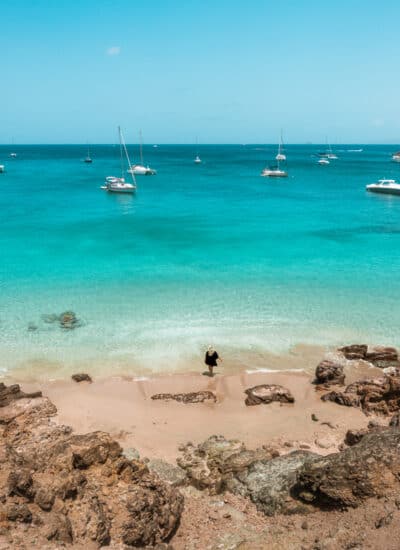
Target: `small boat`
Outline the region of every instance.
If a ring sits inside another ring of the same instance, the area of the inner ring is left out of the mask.
[[[87,163],[91,163],[93,162],[91,157],[90,156],[90,152],[89,145],[87,151],[87,156],[85,158],[83,162]]]
[[[280,169],[279,166],[274,166],[272,167],[264,168],[261,173],[262,178],[263,177],[287,177],[288,173],[285,171]]]
[[[282,152],[283,150],[283,144],[282,133],[281,131],[280,141],[278,147],[278,153],[275,158],[278,161],[286,161],[286,155]]]
[[[202,162],[201,158],[199,157],[198,148],[198,140],[196,137],[196,156],[194,160],[194,163],[199,164]]]
[[[386,194],[396,195],[400,195],[400,183],[398,183],[393,179],[380,179],[377,183],[373,183],[366,186],[366,190],[372,192]]]
[[[330,162],[327,157],[322,157],[318,160],[318,164],[321,165],[326,165],[330,164]]]
[[[397,152],[392,155],[392,160],[395,162],[400,162],[400,151]]]
[[[357,149],[347,149],[347,152],[355,153],[357,152],[361,152],[364,150],[361,148]]]
[[[4,173],[5,171],[5,166],[4,165],[0,165],[0,173]]]
[[[263,177],[287,177],[288,173],[284,170],[280,170],[280,160],[286,160],[286,156],[282,154],[281,153],[281,144],[279,144],[278,149],[278,153],[276,156],[277,164],[263,169],[260,175]],[[281,158],[283,155],[284,159]]]
[[[17,153],[13,152],[11,152],[9,156],[12,158],[16,158],[17,157]]]
[[[145,175],[147,176],[152,175],[156,175],[156,170],[144,165],[143,156],[142,132],[140,130],[140,164],[135,164],[127,171],[135,175]]]
[[[121,129],[119,126],[118,128],[120,147],[121,173],[121,177],[109,176],[105,178],[105,184],[100,188],[113,193],[135,193],[137,188],[136,183],[135,177],[132,171],[132,167],[130,161],[126,146],[122,133]],[[129,170],[132,176],[132,183],[127,183],[123,177],[124,165],[124,160],[123,156],[124,152],[128,164]]]

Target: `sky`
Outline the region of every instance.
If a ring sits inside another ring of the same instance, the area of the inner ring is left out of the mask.
[[[127,142],[137,142],[140,128],[146,143],[194,143],[197,137],[199,143],[276,143],[282,130],[286,143],[371,143],[400,143],[400,73],[398,69],[400,4],[397,0],[273,1],[263,0],[49,0],[0,0],[0,143],[113,143],[117,125],[122,125]]]

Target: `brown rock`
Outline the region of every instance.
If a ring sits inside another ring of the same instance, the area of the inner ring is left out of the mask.
[[[245,390],[247,397],[244,403],[248,406],[263,404],[268,404],[274,401],[282,403],[292,403],[295,401],[293,396],[289,390],[280,385],[268,384],[261,384]]]
[[[71,376],[72,380],[79,383],[79,382],[86,381],[91,383],[92,381],[92,379],[88,374],[84,373],[78,373]]]
[[[351,360],[358,359],[365,359],[366,354],[368,349],[368,346],[364,344],[353,344],[355,345],[350,345],[339,348],[338,351],[342,353],[346,358],[347,359]]]
[[[150,399],[157,400],[163,400],[168,401],[173,400],[184,403],[198,403],[207,401],[211,401],[216,402],[217,398],[213,392],[209,391],[198,391],[194,392],[175,394],[164,393],[152,395]]]
[[[380,433],[366,434],[358,444],[348,448],[340,453],[331,454],[308,463],[299,471],[296,484],[292,488],[293,493],[299,498],[322,508],[328,508],[355,507],[368,498],[373,497],[381,497],[391,490],[397,492],[399,491],[400,459],[399,447],[400,443],[400,431],[386,430]]]
[[[0,422],[0,436],[4,443],[5,452],[1,454],[0,483],[0,517],[10,539],[10,547],[18,547],[23,523],[31,522],[30,536],[36,540],[36,547],[45,548],[50,544],[72,544],[78,547],[94,544],[98,547],[129,545],[139,547],[154,546],[168,540],[178,524],[183,507],[183,497],[172,487],[161,481],[141,460],[130,460],[123,456],[121,446],[103,431],[80,435],[73,434],[71,428],[57,424],[52,418],[56,409],[47,398],[21,399],[21,391],[4,387],[0,388],[7,404],[0,411],[1,419],[7,418],[7,422]]]
[[[315,374],[316,378],[315,383],[318,384],[323,384],[327,386],[334,385],[343,385],[345,378],[343,365],[330,360],[322,360],[316,368]]]
[[[26,392],[21,391],[20,387],[18,384],[7,386],[3,383],[0,383],[0,407],[4,407],[8,405],[14,401],[18,399],[27,398],[34,398],[42,396],[42,392],[24,393]]]
[[[332,401],[341,405],[359,407],[366,413],[384,414],[385,415],[400,409],[400,377],[385,375],[384,377],[362,380],[353,383],[347,386],[344,392],[331,392],[320,397],[324,401]]]
[[[389,426],[394,427],[399,427],[400,425],[400,411],[397,411],[392,417],[390,421]]]

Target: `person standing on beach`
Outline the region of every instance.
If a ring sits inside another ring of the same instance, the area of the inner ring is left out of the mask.
[[[213,377],[213,368],[217,366],[218,362],[218,361],[222,362],[222,358],[218,355],[217,351],[210,345],[207,350],[205,354],[205,363],[208,367],[209,372],[209,376]]]

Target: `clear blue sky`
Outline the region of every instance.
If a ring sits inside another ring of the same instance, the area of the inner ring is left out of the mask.
[[[278,1],[246,0],[3,0],[0,13],[0,143],[50,143],[107,143],[115,140],[116,126],[122,124],[128,141],[137,141],[138,130],[142,127],[145,143],[193,143],[196,136],[203,143],[253,143],[276,142],[282,126],[286,143],[324,142],[327,135],[332,143],[400,143],[400,73],[398,69],[400,2],[393,0]]]

